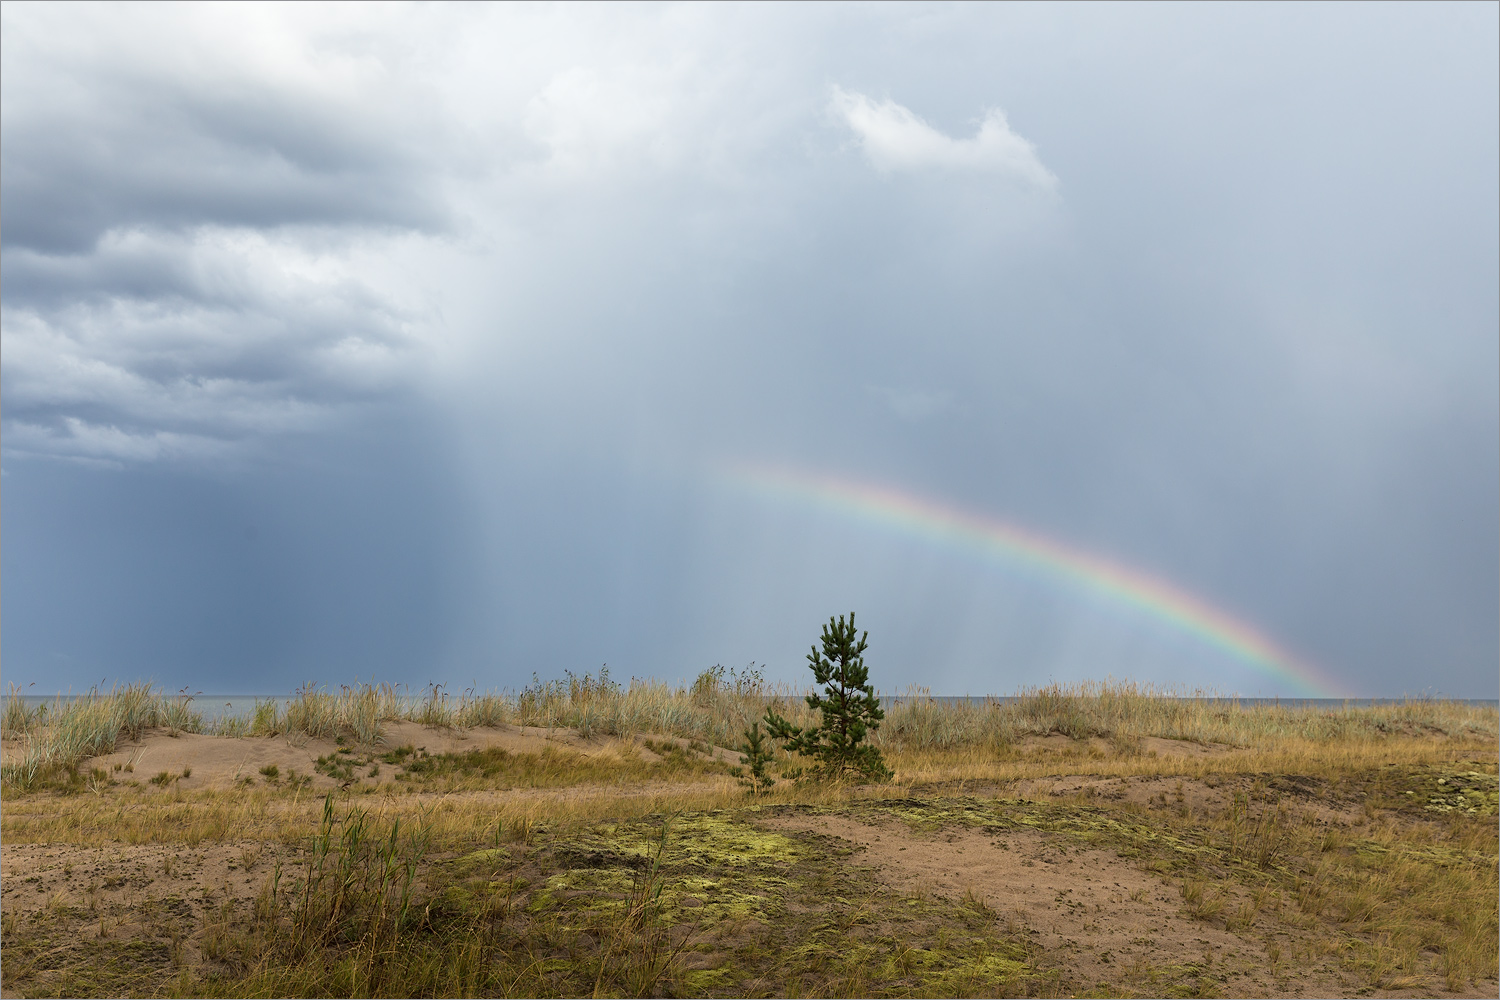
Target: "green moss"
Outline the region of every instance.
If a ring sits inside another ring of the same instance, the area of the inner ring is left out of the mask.
[[[937,995],[954,996],[966,993],[973,995],[1006,995],[1014,992],[1013,983],[1031,973],[1031,968],[1015,953],[1019,949],[1012,949],[1011,953],[997,952],[983,952],[977,950],[971,951],[958,950],[956,955],[934,954],[933,964],[951,962],[945,968],[933,969],[923,985],[925,989]]]
[[[750,919],[766,921],[782,907],[778,901],[802,888],[791,867],[811,853],[805,844],[780,834],[762,830],[728,814],[718,812],[681,817],[670,824],[668,845],[662,856],[663,885],[658,897],[662,919],[669,924],[692,923],[700,926]],[[579,833],[551,849],[552,859],[568,867],[547,877],[545,888],[528,905],[533,913],[564,903],[571,910],[608,913],[622,909],[630,892],[651,864],[661,838],[660,822],[606,826]]]
[[[695,814],[559,831],[542,839],[525,859],[484,848],[458,857],[454,869],[487,874],[508,864],[504,878],[538,867],[536,889],[517,901],[531,927],[529,941],[595,940],[607,953],[632,902],[645,886],[654,902],[651,917],[690,959],[676,974],[674,990],[691,994],[980,995],[1020,992],[1038,976],[1027,960],[1029,944],[1000,935],[992,915],[940,897],[908,899],[885,888],[847,842],[810,832],[785,833],[757,827],[759,817],[787,812],[789,806]],[[613,968],[623,956],[577,957],[552,990],[590,989],[601,960]],[[478,889],[471,899],[449,891],[443,898],[446,906],[482,907],[484,892],[504,883],[470,881]],[[570,988],[560,984],[569,976],[584,977]]]
[[[1497,765],[1492,761],[1461,761],[1442,765],[1419,767],[1388,765],[1370,782],[1368,798],[1384,807],[1401,811],[1445,815],[1454,813],[1475,816],[1494,816],[1500,803],[1500,780],[1493,772]]]
[[[1496,815],[1500,796],[1500,779],[1495,775],[1476,771],[1444,768],[1430,771],[1421,794],[1424,801],[1424,811],[1443,813],[1458,812],[1469,815]]]

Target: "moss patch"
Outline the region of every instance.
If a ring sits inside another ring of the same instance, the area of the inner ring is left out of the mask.
[[[595,966],[577,952],[592,941],[596,960],[608,961],[613,938],[646,896],[651,900],[650,916],[678,951],[670,989],[698,995],[992,995],[1025,991],[1043,981],[1028,962],[1028,944],[1001,931],[992,914],[943,899],[908,899],[882,886],[846,842],[810,833],[787,834],[758,828],[759,809],[745,808],[596,826],[548,835],[524,861],[486,848],[455,860],[454,873],[512,863],[509,875],[486,879],[491,890],[510,875],[534,878],[536,888],[514,901],[518,919],[529,924],[528,939],[547,938],[572,961],[548,965],[551,986],[559,992],[589,988],[568,978]],[[483,890],[475,879],[469,898],[448,890],[443,902],[453,910],[481,907]]]

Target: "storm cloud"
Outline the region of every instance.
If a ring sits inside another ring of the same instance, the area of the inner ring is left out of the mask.
[[[1296,693],[1285,681],[1132,609],[981,553],[747,489],[724,469],[757,462],[866,483],[1027,528],[1170,582],[1316,663],[1348,693],[1493,696],[1500,643],[1500,373],[1496,174],[1500,120],[1494,8],[824,7],[68,7],[6,4],[0,36],[0,245],[7,680],[76,686],[140,676],[211,690],[283,690],[310,677],[509,686],[566,669],[674,677],[752,659],[791,680],[821,620],[854,607],[870,631],[877,683],[976,693],[1105,674],[1255,694]]]

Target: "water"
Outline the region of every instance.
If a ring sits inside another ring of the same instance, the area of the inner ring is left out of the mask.
[[[1245,698],[1223,697],[1219,698],[1189,698],[1180,700],[1230,704],[1245,706],[1272,705],[1288,708],[1325,711],[1346,708],[1361,708],[1423,700],[1403,698]],[[201,694],[192,697],[190,708],[200,714],[206,727],[221,718],[239,716],[248,717],[253,713],[256,702],[274,701],[283,703],[297,698],[296,694],[254,695]],[[888,708],[910,701],[931,701],[944,706],[964,704],[982,706],[988,703],[1008,704],[1023,700],[1017,696],[977,696],[965,695],[899,696],[881,695],[882,705]],[[22,702],[29,707],[70,701],[80,695],[20,695]],[[1472,706],[1500,707],[1500,698],[1482,699],[1436,699]],[[10,699],[10,695],[0,695],[0,711]]]
[[[253,713],[256,702],[276,701],[283,702],[294,699],[296,695],[196,695],[189,704],[192,711],[200,713],[206,727],[221,718],[237,716],[249,717]],[[20,695],[21,702],[29,708],[45,705],[50,709],[59,702],[66,703],[87,695],[58,695],[52,696]],[[11,695],[0,695],[0,712],[10,700]]]
[[[1388,698],[1330,698],[1256,697],[1223,696],[1174,698],[1170,700],[1245,706],[1257,706],[1261,705],[1313,710],[1330,710],[1342,708],[1363,708],[1382,705],[1397,705],[1409,702],[1438,701],[1470,706],[1500,707],[1500,699],[1493,698],[1481,699],[1404,697]],[[881,695],[882,704],[888,707],[911,701],[930,701],[944,705],[968,704],[982,706],[988,703],[1009,704],[1025,700],[1022,696],[975,696],[971,695],[897,696]]]

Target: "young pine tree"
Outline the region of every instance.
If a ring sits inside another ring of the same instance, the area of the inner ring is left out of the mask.
[[[775,779],[767,772],[774,759],[771,748],[768,744],[768,735],[761,731],[759,721],[744,731],[745,741],[740,747],[742,754],[740,763],[749,767],[748,777],[740,767],[731,770],[741,782],[757,795],[775,784]]]
[[[792,726],[772,709],[768,709],[765,719],[770,735],[784,742],[785,748],[817,760],[822,771],[837,778],[848,772],[885,781],[893,774],[885,766],[879,749],[863,742],[870,731],[876,730],[884,716],[863,660],[868,632],[858,636],[851,612],[846,625],[844,617],[831,618],[822,631],[822,651],[815,644],[808,658],[816,683],[824,685],[824,695],[812,694],[805,699],[810,707],[821,712],[822,724],[802,729]]]

